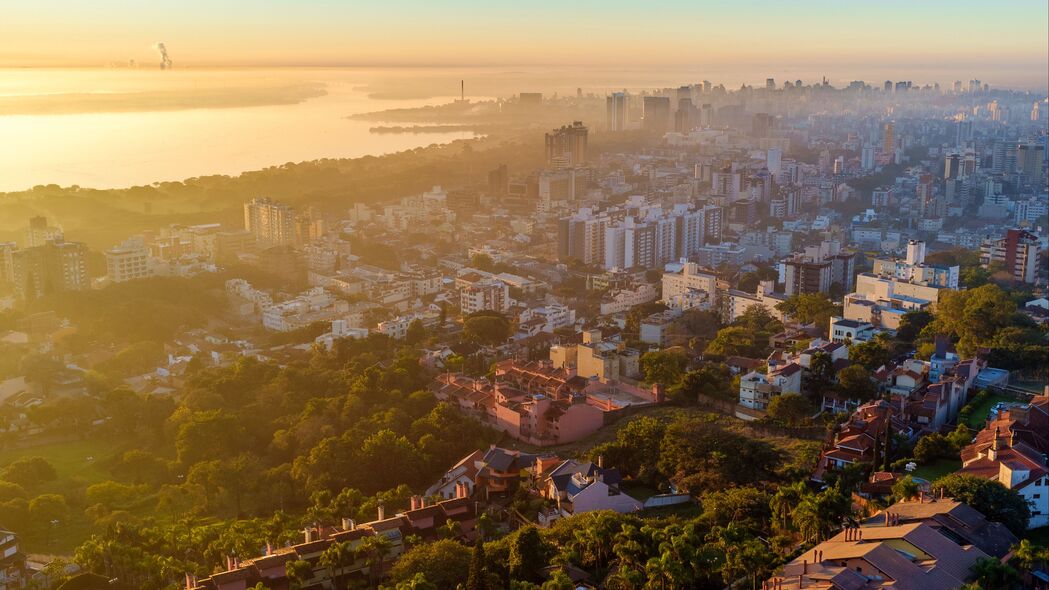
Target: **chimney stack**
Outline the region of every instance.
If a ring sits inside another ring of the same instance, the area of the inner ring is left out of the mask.
[[[353,519],[349,518],[342,518],[341,521],[342,527],[344,531],[350,531],[355,530],[355,523]]]
[[[381,502],[378,504],[377,511],[377,520],[381,521],[385,520],[385,511],[384,506]]]
[[[314,541],[313,534],[314,530],[310,527],[306,527],[303,531],[304,535],[304,543],[309,543]]]

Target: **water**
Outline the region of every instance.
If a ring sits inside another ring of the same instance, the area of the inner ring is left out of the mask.
[[[234,174],[288,162],[382,154],[473,136],[468,132],[439,132],[415,134],[372,134],[368,129],[378,123],[347,119],[348,114],[442,103],[458,97],[460,79],[465,79],[468,97],[506,97],[525,91],[574,95],[578,91],[600,95],[610,91],[674,87],[707,79],[736,89],[742,83],[763,85],[766,75],[813,82],[825,75],[839,87],[858,77],[879,86],[884,79],[911,79],[919,83],[970,79],[966,72],[916,66],[907,71],[886,71],[871,66],[856,72],[844,67],[815,71],[810,68],[720,67],[685,68],[557,67],[184,69],[0,69],[0,191],[23,190],[42,183],[100,188],[124,187],[212,174]],[[983,76],[992,83],[1044,88],[1044,73],[1027,70]]]
[[[452,92],[425,98],[396,100],[370,98],[365,87],[370,77],[367,71],[298,70],[105,70],[0,70],[0,191],[23,190],[39,184],[77,185],[95,188],[124,187],[212,174],[232,174],[289,162],[387,153],[474,136],[468,132],[442,132],[415,134],[373,134],[368,131],[374,122],[349,120],[348,114],[447,102]],[[299,95],[316,94],[319,87],[327,93],[292,104],[257,105],[259,101],[297,100]],[[204,108],[188,108],[196,104],[211,105]]]

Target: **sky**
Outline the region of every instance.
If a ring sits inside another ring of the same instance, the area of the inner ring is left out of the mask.
[[[94,66],[134,59],[143,64],[157,60],[153,45],[164,41],[177,66],[567,65],[674,67],[683,65],[760,66],[844,66],[865,68],[970,66],[1049,69],[1049,3],[1045,0],[881,0],[877,2],[844,0],[678,0],[513,0],[181,0],[177,2],[149,2],[141,0],[0,0],[0,66]]]

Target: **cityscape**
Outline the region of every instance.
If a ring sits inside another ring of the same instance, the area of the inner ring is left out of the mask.
[[[493,50],[476,49],[478,69],[455,67],[468,44],[391,49],[388,73],[330,60],[329,26],[308,1],[300,8],[263,8],[244,28],[288,18],[285,62],[260,52],[257,64],[230,48],[227,64],[205,52],[211,30],[187,14],[172,18],[173,37],[109,59],[115,29],[72,10],[61,24],[86,36],[46,51],[22,32],[13,37],[31,58],[0,58],[0,140],[33,162],[0,201],[0,590],[691,589],[832,590],[1049,589],[1049,74],[1049,9],[1036,1],[988,18],[988,27],[1014,25],[1026,35],[1007,56],[986,39],[963,79],[958,64],[907,69],[925,50],[912,38],[878,66],[811,76],[805,50],[818,47],[814,1],[798,8],[813,19],[793,46],[775,36],[784,51],[763,67],[728,55],[705,75],[698,44],[695,63],[646,76],[608,64],[618,26],[679,32],[677,24],[631,22],[618,3],[594,29],[587,56],[604,69],[511,64],[546,40],[477,33]],[[862,7],[869,24],[843,18],[826,38],[844,57],[861,54],[876,20],[913,18],[929,28],[929,37],[964,56],[969,49],[921,9]],[[378,28],[365,36],[378,47],[420,25],[432,8],[358,7]],[[51,151],[53,117],[100,133],[76,159]],[[18,67],[97,85],[50,92]],[[127,161],[132,133],[159,144],[175,125],[170,144]],[[210,122],[236,118],[277,132],[236,136]],[[737,36],[748,13],[719,7],[709,15]],[[267,164],[223,163],[215,148],[250,154],[255,143]],[[691,59],[655,42],[630,60]],[[301,151],[323,127],[324,155]],[[171,162],[167,153],[199,148],[200,157]],[[231,29],[230,37],[258,50],[250,33]],[[21,7],[11,15],[29,27],[37,16]],[[564,49],[584,57],[576,39]]]

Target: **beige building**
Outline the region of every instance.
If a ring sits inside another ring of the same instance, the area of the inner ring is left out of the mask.
[[[631,378],[639,374],[640,370],[639,364],[640,354],[637,350],[627,348],[621,343],[603,341],[600,330],[592,329],[583,332],[583,341],[580,345],[566,346],[553,346],[550,350],[550,358],[554,367],[565,369],[575,368],[577,375],[586,378],[596,378],[603,383],[618,380],[624,377]]]

